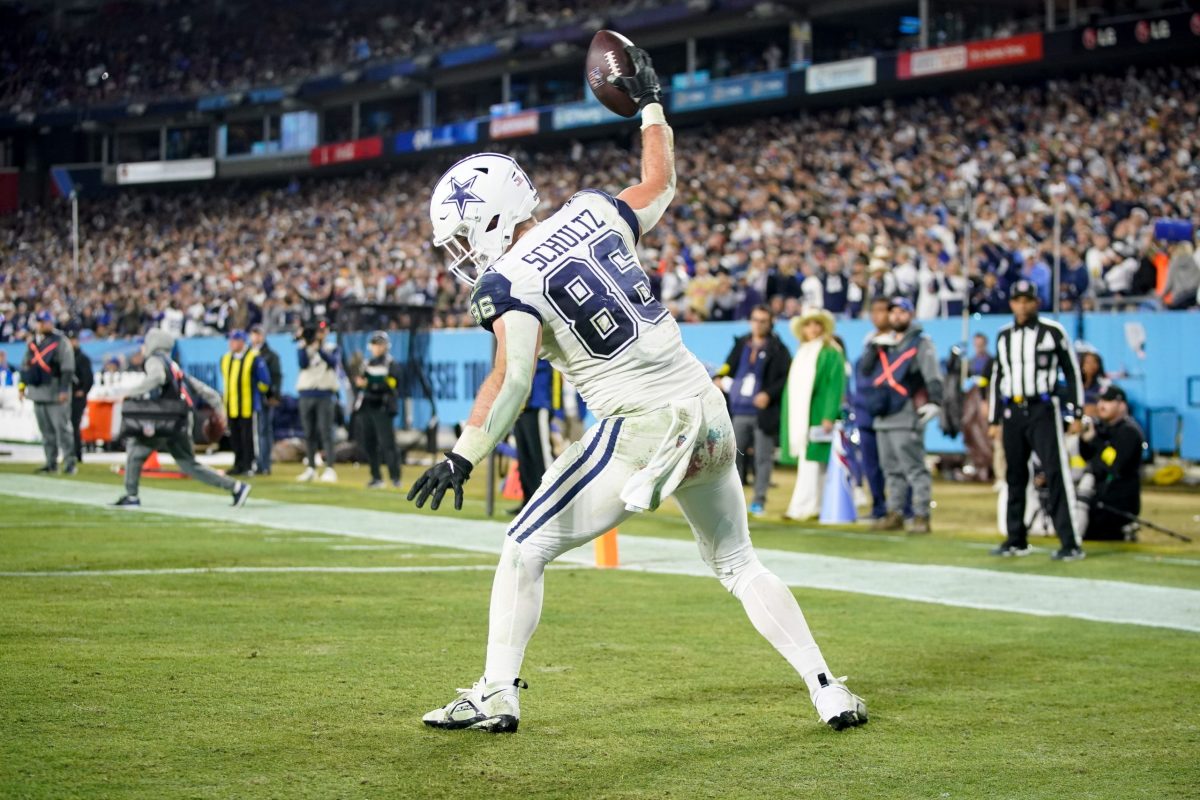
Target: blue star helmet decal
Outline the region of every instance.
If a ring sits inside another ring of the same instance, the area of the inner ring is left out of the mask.
[[[467,180],[461,183],[453,178],[450,179],[452,191],[442,203],[442,205],[452,204],[456,205],[461,219],[465,216],[465,208],[470,203],[482,203],[483,199],[474,194],[470,189],[478,176],[472,176]]]

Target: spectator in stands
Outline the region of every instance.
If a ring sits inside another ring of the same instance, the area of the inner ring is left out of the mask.
[[[918,275],[954,278],[953,259],[970,279],[976,271],[1004,309],[1004,294],[1023,268],[1029,251],[1048,266],[1053,227],[1043,201],[1053,183],[1068,186],[1062,205],[1064,273],[1082,251],[1089,277],[1085,303],[1149,294],[1155,288],[1157,249],[1147,247],[1153,219],[1137,204],[1158,203],[1174,217],[1197,217],[1200,66],[1168,66],[1116,76],[1088,75],[1048,86],[984,84],[957,94],[678,130],[680,175],[702,176],[679,186],[676,203],[639,245],[646,264],[660,264],[662,298],[678,318],[703,319],[709,312],[710,278],[723,268],[739,293],[743,273],[763,272],[763,284],[746,281],[783,312],[799,297],[805,306],[826,307],[821,282],[800,283],[839,257],[846,281],[855,283],[856,258],[868,257],[867,297],[900,294],[922,303],[922,317],[945,313],[954,300],[935,286],[927,307]],[[184,335],[220,334],[261,317],[268,331],[294,330],[305,310],[352,300],[426,303],[437,307],[437,325],[464,325],[466,297],[428,251],[420,198],[410,187],[432,183],[431,166],[346,178],[315,177],[278,190],[214,182],[197,191],[123,190],[114,197],[81,199],[80,277],[42,265],[70,262],[70,242],[57,209],[37,206],[0,218],[0,316],[0,337],[14,337],[29,313],[28,297],[41,297],[103,338],[120,329],[139,335],[156,323],[177,326],[183,313]],[[566,187],[588,183],[602,188],[629,168],[633,156],[622,143],[595,141],[577,151],[548,149],[536,154],[547,207],[565,201]],[[962,254],[965,221],[949,210],[961,189],[944,178],[970,163],[977,174],[976,223],[970,265]],[[699,273],[698,306],[684,302],[691,273]],[[236,65],[221,63],[219,74],[240,78]],[[990,301],[976,288],[971,294],[975,309]],[[390,43],[368,36],[373,55]],[[852,169],[866,150],[872,169]],[[745,256],[761,250],[760,267]]]
[[[296,479],[302,482],[314,480],[317,476],[317,451],[324,450],[325,467],[320,476],[321,482],[336,483],[335,422],[336,408],[339,385],[337,376],[338,358],[336,350],[326,346],[327,326],[323,321],[304,327],[299,335],[298,359],[300,369],[296,386],[299,397],[301,419],[306,441],[306,468]]]
[[[1179,242],[1172,247],[1166,282],[1162,294],[1165,304],[1172,309],[1184,309],[1193,307],[1197,304],[1200,291],[1200,252],[1195,252],[1190,242]]]
[[[725,362],[717,371],[714,379],[728,395],[737,448],[738,470],[743,482],[747,482],[748,475],[747,454],[753,454],[754,494],[748,511],[755,516],[763,516],[774,462],[780,426],[783,391],[787,383],[791,359],[790,353],[773,329],[774,315],[767,306],[759,305],[750,313],[750,333],[737,338]]]
[[[835,323],[832,314],[822,309],[810,309],[800,316],[791,318],[791,329],[800,344],[792,361],[787,378],[789,449],[798,462],[796,484],[784,517],[797,522],[819,517],[825,467],[829,460],[836,422],[840,418],[845,390],[845,356],[834,336]]]

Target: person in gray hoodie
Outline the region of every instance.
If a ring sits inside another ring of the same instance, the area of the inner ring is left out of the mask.
[[[28,342],[21,368],[21,378],[18,386],[19,396],[32,401],[44,448],[45,464],[35,471],[48,474],[57,472],[59,455],[63,456],[64,474],[73,475],[77,472],[70,402],[75,370],[74,351],[66,336],[55,328],[53,315],[47,311],[41,311],[36,314],[35,330]]]
[[[880,461],[885,477],[886,513],[873,527],[882,530],[903,530],[903,510],[911,487],[914,514],[911,532],[930,533],[931,474],[925,464],[924,434],[926,425],[940,414],[943,392],[943,378],[933,342],[913,320],[913,304],[905,297],[896,297],[889,302],[889,323],[892,330],[872,338],[859,366],[865,376],[873,376],[872,383],[881,394],[881,411],[874,418]]]
[[[168,436],[148,438],[129,438],[126,442],[127,453],[125,493],[114,505],[121,506],[141,506],[138,491],[143,464],[153,451],[162,450],[171,455],[181,471],[193,478],[214,487],[230,492],[234,506],[243,506],[250,492],[250,485],[221,474],[197,462],[194,453],[192,431],[195,420],[195,412],[189,412],[186,432]],[[155,397],[177,396],[192,404],[197,395],[219,416],[223,414],[223,398],[215,389],[187,374],[170,358],[175,342],[174,335],[162,329],[154,329],[147,333],[142,349],[145,356],[145,379],[123,392],[126,397],[150,396]]]

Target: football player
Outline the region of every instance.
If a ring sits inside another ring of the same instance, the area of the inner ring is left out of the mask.
[[[838,730],[867,722],[866,704],[832,674],[790,589],[759,562],[749,538],[745,500],[735,466],[734,436],[725,401],[700,362],[682,344],[680,330],[666,308],[655,299],[634,250],[640,236],[657,223],[675,194],[673,134],[665,119],[659,81],[645,51],[629,47],[637,72],[613,81],[640,105],[643,150],[641,181],[615,196],[585,188],[544,221],[533,218],[540,198],[525,172],[512,158],[486,152],[455,163],[435,185],[430,206],[434,244],[450,251],[452,272],[474,286],[470,309],[476,321],[498,339],[494,368],[480,388],[466,426],[453,449],[414,484],[407,497],[437,510],[446,492],[453,492],[455,510],[461,508],[464,482],[510,430],[527,397],[539,352],[576,387],[600,421],[555,461],[530,501],[509,527],[492,589],[484,676],[448,704],[423,716],[431,727],[509,732],[518,728],[521,663],[542,611],[544,567],[558,556],[611,529],[636,512],[651,510],[674,494],[693,530],[702,556],[725,587],[742,602],[753,625],[800,674],[821,720]]]

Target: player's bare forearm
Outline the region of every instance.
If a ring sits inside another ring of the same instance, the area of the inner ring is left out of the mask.
[[[638,216],[644,232],[657,222],[673,197],[676,185],[676,178],[672,130],[665,120],[660,104],[652,104],[643,111],[641,182],[620,192],[619,198],[628,204]]]
[[[676,181],[673,140],[673,130],[665,121],[650,124],[642,128],[642,184],[657,194],[666,189],[674,189]]]
[[[479,463],[511,429],[530,392],[541,335],[540,319],[522,312],[510,312],[494,322],[493,331],[497,338],[497,351],[493,369],[480,387],[468,421],[453,451],[474,464]]]

